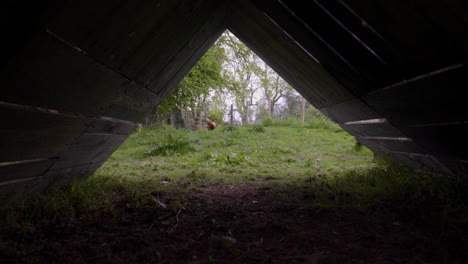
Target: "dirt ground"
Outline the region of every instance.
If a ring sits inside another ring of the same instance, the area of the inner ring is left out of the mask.
[[[111,212],[100,212],[96,217],[80,218],[77,222],[60,219],[32,227],[24,241],[13,246],[3,241],[0,263],[312,263],[463,263],[464,256],[451,257],[451,252],[437,246],[437,235],[427,231],[427,227],[410,219],[399,219],[398,214],[374,215],[349,209],[326,209],[313,206],[314,197],[307,196],[281,197],[271,189],[261,189],[248,187],[208,186],[189,192],[181,204],[176,194],[153,192],[154,199],[160,204],[159,208],[137,208],[121,201],[117,208],[122,209]],[[464,245],[457,244],[450,250],[460,254]]]

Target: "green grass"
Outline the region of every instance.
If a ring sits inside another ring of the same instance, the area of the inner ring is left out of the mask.
[[[467,198],[463,189],[455,179],[439,174],[416,173],[410,169],[376,160],[371,152],[363,146],[356,144],[354,138],[343,131],[331,126],[316,128],[309,124],[292,123],[286,126],[282,122],[266,126],[256,125],[235,127],[222,125],[213,131],[202,130],[196,131],[176,130],[170,127],[140,129],[129,137],[126,141],[93,176],[78,178],[68,186],[55,186],[47,192],[28,199],[19,206],[0,211],[0,220],[4,224],[1,229],[3,236],[20,243],[28,243],[35,230],[43,225],[72,225],[76,222],[101,217],[108,219],[118,219],[122,213],[136,208],[158,212],[162,209],[157,193],[169,193],[176,202],[164,209],[178,213],[187,201],[186,195],[206,186],[223,185],[242,188],[246,186],[270,191],[276,199],[286,199],[291,205],[310,198],[310,207],[322,210],[334,210],[349,209],[358,210],[368,214],[384,216],[397,224],[401,221],[425,222],[430,228],[434,242],[442,248],[450,248],[450,237],[455,236],[468,224]]]
[[[203,186],[216,185],[252,185],[261,188],[272,188],[288,196],[311,194],[315,197],[314,206],[328,208],[352,207],[367,210],[385,210],[393,207],[417,211],[427,205],[437,207],[439,211],[464,211],[466,198],[455,180],[444,175],[416,173],[406,168],[376,160],[368,149],[356,143],[353,137],[343,131],[326,128],[313,129],[306,126],[291,127],[271,125],[267,127],[254,125],[241,127],[221,126],[214,131],[202,130],[195,131],[177,130],[170,127],[140,129],[129,137],[126,141],[93,176],[77,178],[70,186],[55,186],[46,193],[28,200],[21,210],[4,211],[2,217],[6,223],[15,223],[20,217],[24,222],[34,221],[45,215],[58,215],[71,218],[106,208],[111,212],[119,201],[132,201],[135,205],[155,206],[150,193],[159,190],[183,193]]]
[[[330,175],[339,175],[348,170],[372,167],[373,154],[365,148],[359,151],[355,150],[355,141],[353,137],[344,132],[335,132],[321,128],[317,129],[305,127],[265,127],[258,125],[235,127],[220,127],[213,131],[202,130],[194,131],[177,130],[167,127],[158,130],[144,129],[133,134],[110,158],[98,171],[97,175],[110,176],[138,180],[151,178],[167,182],[176,182],[188,176],[202,178],[205,184],[233,184],[261,180],[291,181],[302,180],[320,173]]]
[[[268,117],[262,120],[261,119],[261,124],[266,127],[289,127],[302,128],[317,129],[321,129],[326,130],[332,132],[339,133],[343,132],[340,126],[330,120],[326,117],[320,114],[313,117],[308,120],[304,123],[297,119],[292,118],[284,119],[273,119]]]

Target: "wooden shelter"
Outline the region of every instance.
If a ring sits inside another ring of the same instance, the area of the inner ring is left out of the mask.
[[[418,169],[434,169],[457,175],[468,175],[468,111],[465,105],[465,92],[468,81],[468,2],[464,0],[436,1],[410,0],[315,0],[305,1],[283,0],[116,0],[21,1],[7,0],[1,11],[2,36],[0,62],[1,89],[0,98],[0,195],[20,194],[41,191],[54,181],[65,181],[76,175],[96,170],[136,128],[138,123],[162,101],[226,28],[231,31],[264,60],[310,102],[374,152],[390,157]]]

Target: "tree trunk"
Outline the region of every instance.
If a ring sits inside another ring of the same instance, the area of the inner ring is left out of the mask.
[[[248,124],[248,119],[246,115],[241,115],[242,124],[244,124],[242,125]]]
[[[274,111],[275,103],[273,102],[271,102],[269,110],[271,112],[269,113],[270,117],[273,117],[274,113]]]
[[[272,108],[272,100],[269,98],[267,98],[268,110],[268,116],[271,117],[272,117],[273,113]]]

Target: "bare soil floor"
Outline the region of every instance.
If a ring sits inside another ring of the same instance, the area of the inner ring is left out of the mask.
[[[0,263],[445,263],[465,263],[464,238],[444,238],[443,247],[438,246],[439,235],[430,225],[390,212],[374,215],[351,209],[330,209],[314,206],[314,196],[295,193],[287,196],[267,187],[261,188],[245,185],[236,187],[223,185],[201,187],[185,193],[181,199],[180,193],[152,192],[160,207],[136,207],[123,200],[119,201],[114,210],[100,212],[94,217],[78,217],[73,221],[59,218],[32,226],[23,240],[16,243],[2,241],[0,256]]]

